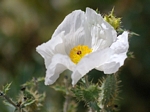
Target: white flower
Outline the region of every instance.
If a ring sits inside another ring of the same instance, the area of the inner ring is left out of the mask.
[[[72,71],[72,84],[75,85],[78,81],[81,78],[89,72],[90,70],[95,69],[102,71],[106,74],[111,74],[117,72],[120,67],[124,64],[124,61],[127,57],[126,53],[127,53],[129,45],[128,42],[128,32],[126,31],[122,34],[117,37],[117,34],[113,27],[103,19],[101,15],[96,13],[95,11],[89,8],[86,8],[86,12],[79,10],[73,11],[70,15],[66,16],[62,23],[58,26],[51,38],[48,42],[44,43],[36,48],[37,52],[44,58],[47,71],[46,70],[45,84],[48,85],[53,84],[64,70],[68,69]]]

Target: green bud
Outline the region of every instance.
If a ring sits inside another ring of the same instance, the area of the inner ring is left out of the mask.
[[[100,83],[102,84],[100,88],[101,92],[100,91],[99,97],[98,104],[101,109],[105,112],[105,111],[107,112],[114,109],[113,107],[115,104],[116,99],[117,101],[118,89],[119,89],[118,84],[120,81],[117,80],[117,78],[116,74],[111,74],[113,75],[108,75],[106,79],[105,79]]]
[[[84,86],[75,86],[77,87],[72,90],[72,91],[77,99],[77,100],[82,101],[84,101],[88,103],[88,102],[95,101],[98,99],[100,90],[99,89],[98,85],[93,84],[89,85],[88,89],[87,87],[86,89]]]
[[[114,7],[109,15],[105,15],[104,18],[104,20],[114,27],[115,30],[119,28],[120,27],[121,19],[122,18],[116,18],[114,15]]]

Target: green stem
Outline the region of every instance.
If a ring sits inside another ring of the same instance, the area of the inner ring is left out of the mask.
[[[95,110],[91,107],[90,106],[91,112],[95,112]]]
[[[68,108],[70,100],[69,92],[68,87],[69,89],[69,82],[68,84],[69,80],[67,76],[64,81],[66,89],[66,93],[65,100],[63,108],[63,112],[68,112]]]
[[[70,101],[70,99],[68,95],[66,95],[64,104],[63,108],[63,112],[67,112],[68,110],[68,105]]]
[[[11,104],[17,109],[18,109],[19,112],[22,112],[20,105],[19,107],[6,95],[1,92],[0,93],[0,94],[5,100]]]
[[[22,110],[23,109],[19,108],[19,112],[22,112]]]

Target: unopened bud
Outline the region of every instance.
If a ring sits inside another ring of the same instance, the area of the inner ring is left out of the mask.
[[[105,15],[104,18],[104,20],[114,27],[115,30],[119,28],[120,27],[121,19],[122,18],[116,18],[114,15],[114,7],[109,15]]]

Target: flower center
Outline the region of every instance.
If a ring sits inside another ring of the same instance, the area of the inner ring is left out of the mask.
[[[75,46],[75,47],[71,49],[70,53],[70,57],[73,62],[77,64],[81,59],[82,58],[87,54],[91,53],[92,52],[92,48],[91,50],[88,46],[84,45],[77,45],[79,46]]]

